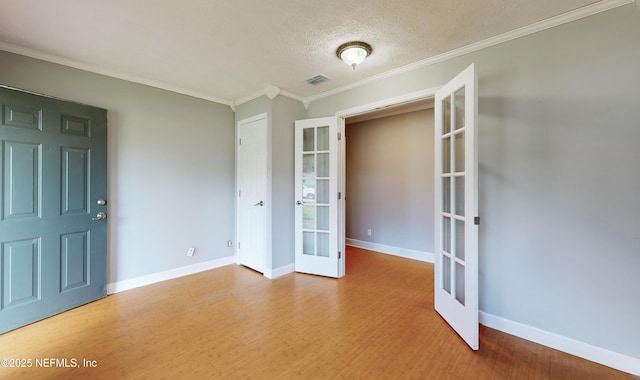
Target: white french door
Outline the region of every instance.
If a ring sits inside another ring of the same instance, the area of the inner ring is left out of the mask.
[[[340,270],[341,258],[340,240],[338,235],[340,214],[339,209],[340,174],[338,169],[339,155],[339,121],[336,116],[316,119],[298,120],[295,124],[295,271],[331,277],[340,277],[344,275],[344,270]]]
[[[478,211],[477,192],[477,78],[473,63],[435,93],[435,212],[436,216],[435,247],[435,285],[434,289],[435,309],[441,315],[472,349],[477,350],[479,346],[478,301],[478,229],[476,216]]]

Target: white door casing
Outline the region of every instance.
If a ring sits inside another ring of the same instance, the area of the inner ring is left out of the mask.
[[[270,201],[268,187],[268,153],[267,149],[268,127],[267,114],[262,114],[255,117],[239,121],[237,132],[237,212],[237,262],[262,273],[267,269],[268,243],[267,232]]]
[[[477,350],[479,346],[478,301],[478,226],[475,219],[478,214],[477,149],[477,77],[474,64],[472,64],[439,90],[435,94],[435,264],[434,288],[435,309],[472,349]]]
[[[380,110],[380,109],[402,105],[418,101],[434,98],[436,92],[441,87],[433,87],[426,89],[389,98],[337,111],[335,115],[338,117],[338,125],[342,138],[339,142],[339,191],[342,195],[342,199],[339,202],[339,250],[345,253],[346,237],[346,200],[348,196],[346,192],[346,141],[348,137],[346,132],[345,123],[347,118],[354,117]],[[346,275],[346,255],[343,254],[339,262],[340,277]]]
[[[298,120],[295,124],[295,271],[300,272],[338,278],[344,275],[344,270],[340,270],[342,253],[340,249],[341,241],[338,236],[339,226],[339,198],[340,174],[338,170],[339,154],[339,123],[338,117],[327,117],[318,119]]]

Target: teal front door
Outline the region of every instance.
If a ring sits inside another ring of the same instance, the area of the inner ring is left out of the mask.
[[[106,296],[107,180],[106,110],[38,95],[0,86],[0,131],[2,162],[1,170],[0,225],[0,334]]]

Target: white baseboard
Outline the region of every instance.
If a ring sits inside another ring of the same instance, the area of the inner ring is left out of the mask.
[[[287,274],[292,273],[295,271],[295,264],[292,264],[271,270],[267,270],[264,272],[264,276],[270,279],[274,279],[283,276]]]
[[[434,262],[434,254],[429,252],[420,251],[396,247],[354,239],[346,238],[346,245],[352,246],[369,250],[377,251],[378,252],[411,259],[432,263]]]
[[[616,369],[638,376],[640,376],[640,358],[636,358],[605,349],[533,327],[480,311],[479,317],[480,323],[488,327],[561,351]]]
[[[223,258],[209,261],[160,272],[138,277],[131,279],[107,284],[107,293],[112,294],[139,287],[184,276],[228,265],[235,264],[235,255]]]

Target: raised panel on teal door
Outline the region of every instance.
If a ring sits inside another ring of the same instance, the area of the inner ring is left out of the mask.
[[[2,167],[3,179],[2,220],[21,219],[29,219],[38,218],[40,214],[41,174],[41,144],[29,142],[3,140],[2,145],[3,152]]]
[[[2,310],[37,301],[40,297],[40,239],[27,239],[22,240],[3,242],[0,246],[0,260],[2,267],[2,271],[0,275],[3,291],[1,295],[0,310]]]
[[[38,105],[33,106],[21,105],[16,105],[9,101],[8,103],[3,103],[1,108],[2,114],[2,125],[17,128],[36,130],[41,130],[42,110]]]
[[[2,209],[0,213],[0,276],[0,333],[7,331],[100,298],[106,296],[106,220],[93,221],[91,217],[100,212],[107,212],[107,206],[95,204],[98,199],[107,199],[106,110],[7,88],[0,87],[0,108],[2,112],[0,131],[2,154]]]
[[[85,230],[84,232],[64,234],[61,237],[61,271],[60,288],[62,292],[68,291],[78,287],[87,286],[90,278],[89,267],[90,232]]]
[[[89,196],[88,192],[90,168],[89,157],[89,148],[62,147],[61,150],[61,213],[64,215],[81,213],[87,215],[89,208]]]

